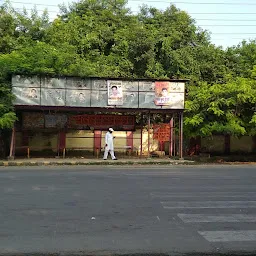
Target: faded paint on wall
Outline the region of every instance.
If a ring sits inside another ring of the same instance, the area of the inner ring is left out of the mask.
[[[239,138],[233,137],[231,137],[230,142],[230,152],[242,152],[246,153],[253,152],[253,138],[250,136],[243,136]]]
[[[143,130],[142,143],[142,154],[144,155],[148,154],[148,130],[146,129]],[[153,129],[150,129],[150,134],[149,138],[150,142],[150,146],[149,148],[150,152],[158,150],[158,143],[159,145],[158,141],[153,139]]]
[[[20,132],[16,132],[15,141],[15,145],[17,148],[22,146],[22,133]]]
[[[222,135],[218,136],[214,136],[206,137],[201,139],[201,151],[204,152],[215,152],[224,153],[224,136],[220,136]]]
[[[66,133],[66,148],[68,149],[75,148],[88,150],[93,152],[94,146],[94,132],[87,130],[74,130]],[[56,152],[57,150],[58,134],[48,134],[39,132],[35,135],[29,139],[29,145],[33,150],[38,151],[42,150],[45,148],[51,149]],[[115,136],[114,143],[115,151],[124,152],[127,148],[126,131],[115,131],[113,135]],[[133,150],[139,154],[141,149],[141,130],[136,130],[133,134]],[[142,139],[142,153],[147,155],[148,151],[148,133],[146,129],[144,129]],[[158,150],[158,141],[153,139],[153,129],[150,129],[150,152]],[[16,147],[22,147],[22,133],[17,131],[16,136]],[[102,144],[102,150],[104,150],[105,141],[105,137],[106,131],[103,131],[101,140]]]
[[[32,150],[38,151],[42,150],[45,147],[52,149],[53,151],[57,151],[57,140],[58,142],[57,134],[48,134],[38,133],[37,135],[30,138],[29,141],[29,146],[35,149]]]
[[[85,150],[89,150],[93,151],[94,143],[94,132],[89,130],[75,130],[67,132],[66,137],[66,147],[67,149],[74,148],[84,148]]]
[[[140,154],[141,148],[141,132],[140,130],[136,130],[135,132],[134,130],[133,137],[133,144],[134,148],[138,153],[139,154]]]

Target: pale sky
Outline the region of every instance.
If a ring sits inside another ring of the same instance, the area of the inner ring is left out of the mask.
[[[132,11],[136,13],[141,5],[144,4],[155,7],[162,10],[166,9],[171,3],[175,4],[177,8],[186,11],[192,18],[196,20],[198,26],[211,32],[212,43],[218,46],[222,46],[224,47],[236,45],[244,39],[247,40],[256,38],[256,0],[178,0],[174,1],[164,0],[128,0],[128,6]],[[59,10],[58,5],[62,3],[66,4],[72,1],[64,0],[10,0],[11,4],[16,8],[23,8],[24,5],[28,9],[30,9],[36,5],[38,10],[48,9],[49,14],[52,19],[57,15]],[[1,4],[5,0],[0,0]]]

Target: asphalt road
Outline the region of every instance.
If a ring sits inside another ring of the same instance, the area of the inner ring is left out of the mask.
[[[207,253],[216,255],[220,253],[238,254],[243,255],[247,253],[255,256],[256,248],[256,166],[219,166],[122,167],[116,166],[83,167],[79,166],[69,167],[16,167],[0,168],[0,254],[5,255],[9,254],[16,255],[20,253],[35,255],[34,253],[56,253],[60,255],[77,254],[81,255],[144,254],[149,253],[175,255]]]

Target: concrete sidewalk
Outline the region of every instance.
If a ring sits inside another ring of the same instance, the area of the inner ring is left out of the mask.
[[[181,160],[166,158],[126,158],[115,160],[110,160],[112,159],[107,160],[92,158],[64,158],[66,159],[60,158],[34,158],[26,159],[28,158],[20,159],[19,158],[12,160],[0,160],[0,166],[36,166],[59,165],[114,165],[169,165],[190,164],[194,164],[194,161],[185,160]]]

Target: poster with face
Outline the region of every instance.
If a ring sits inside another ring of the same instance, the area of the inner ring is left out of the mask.
[[[88,90],[66,90],[66,106],[70,106],[85,107],[90,107],[90,91]]]
[[[14,104],[17,105],[40,105],[40,88],[26,88],[18,87],[14,87],[13,86],[12,91],[15,96]]]
[[[155,99],[154,101],[156,106],[169,106],[171,104],[170,89],[170,82],[155,82]]]
[[[117,106],[123,105],[123,96],[122,81],[110,81],[109,79],[108,84],[108,105],[119,105]]]

